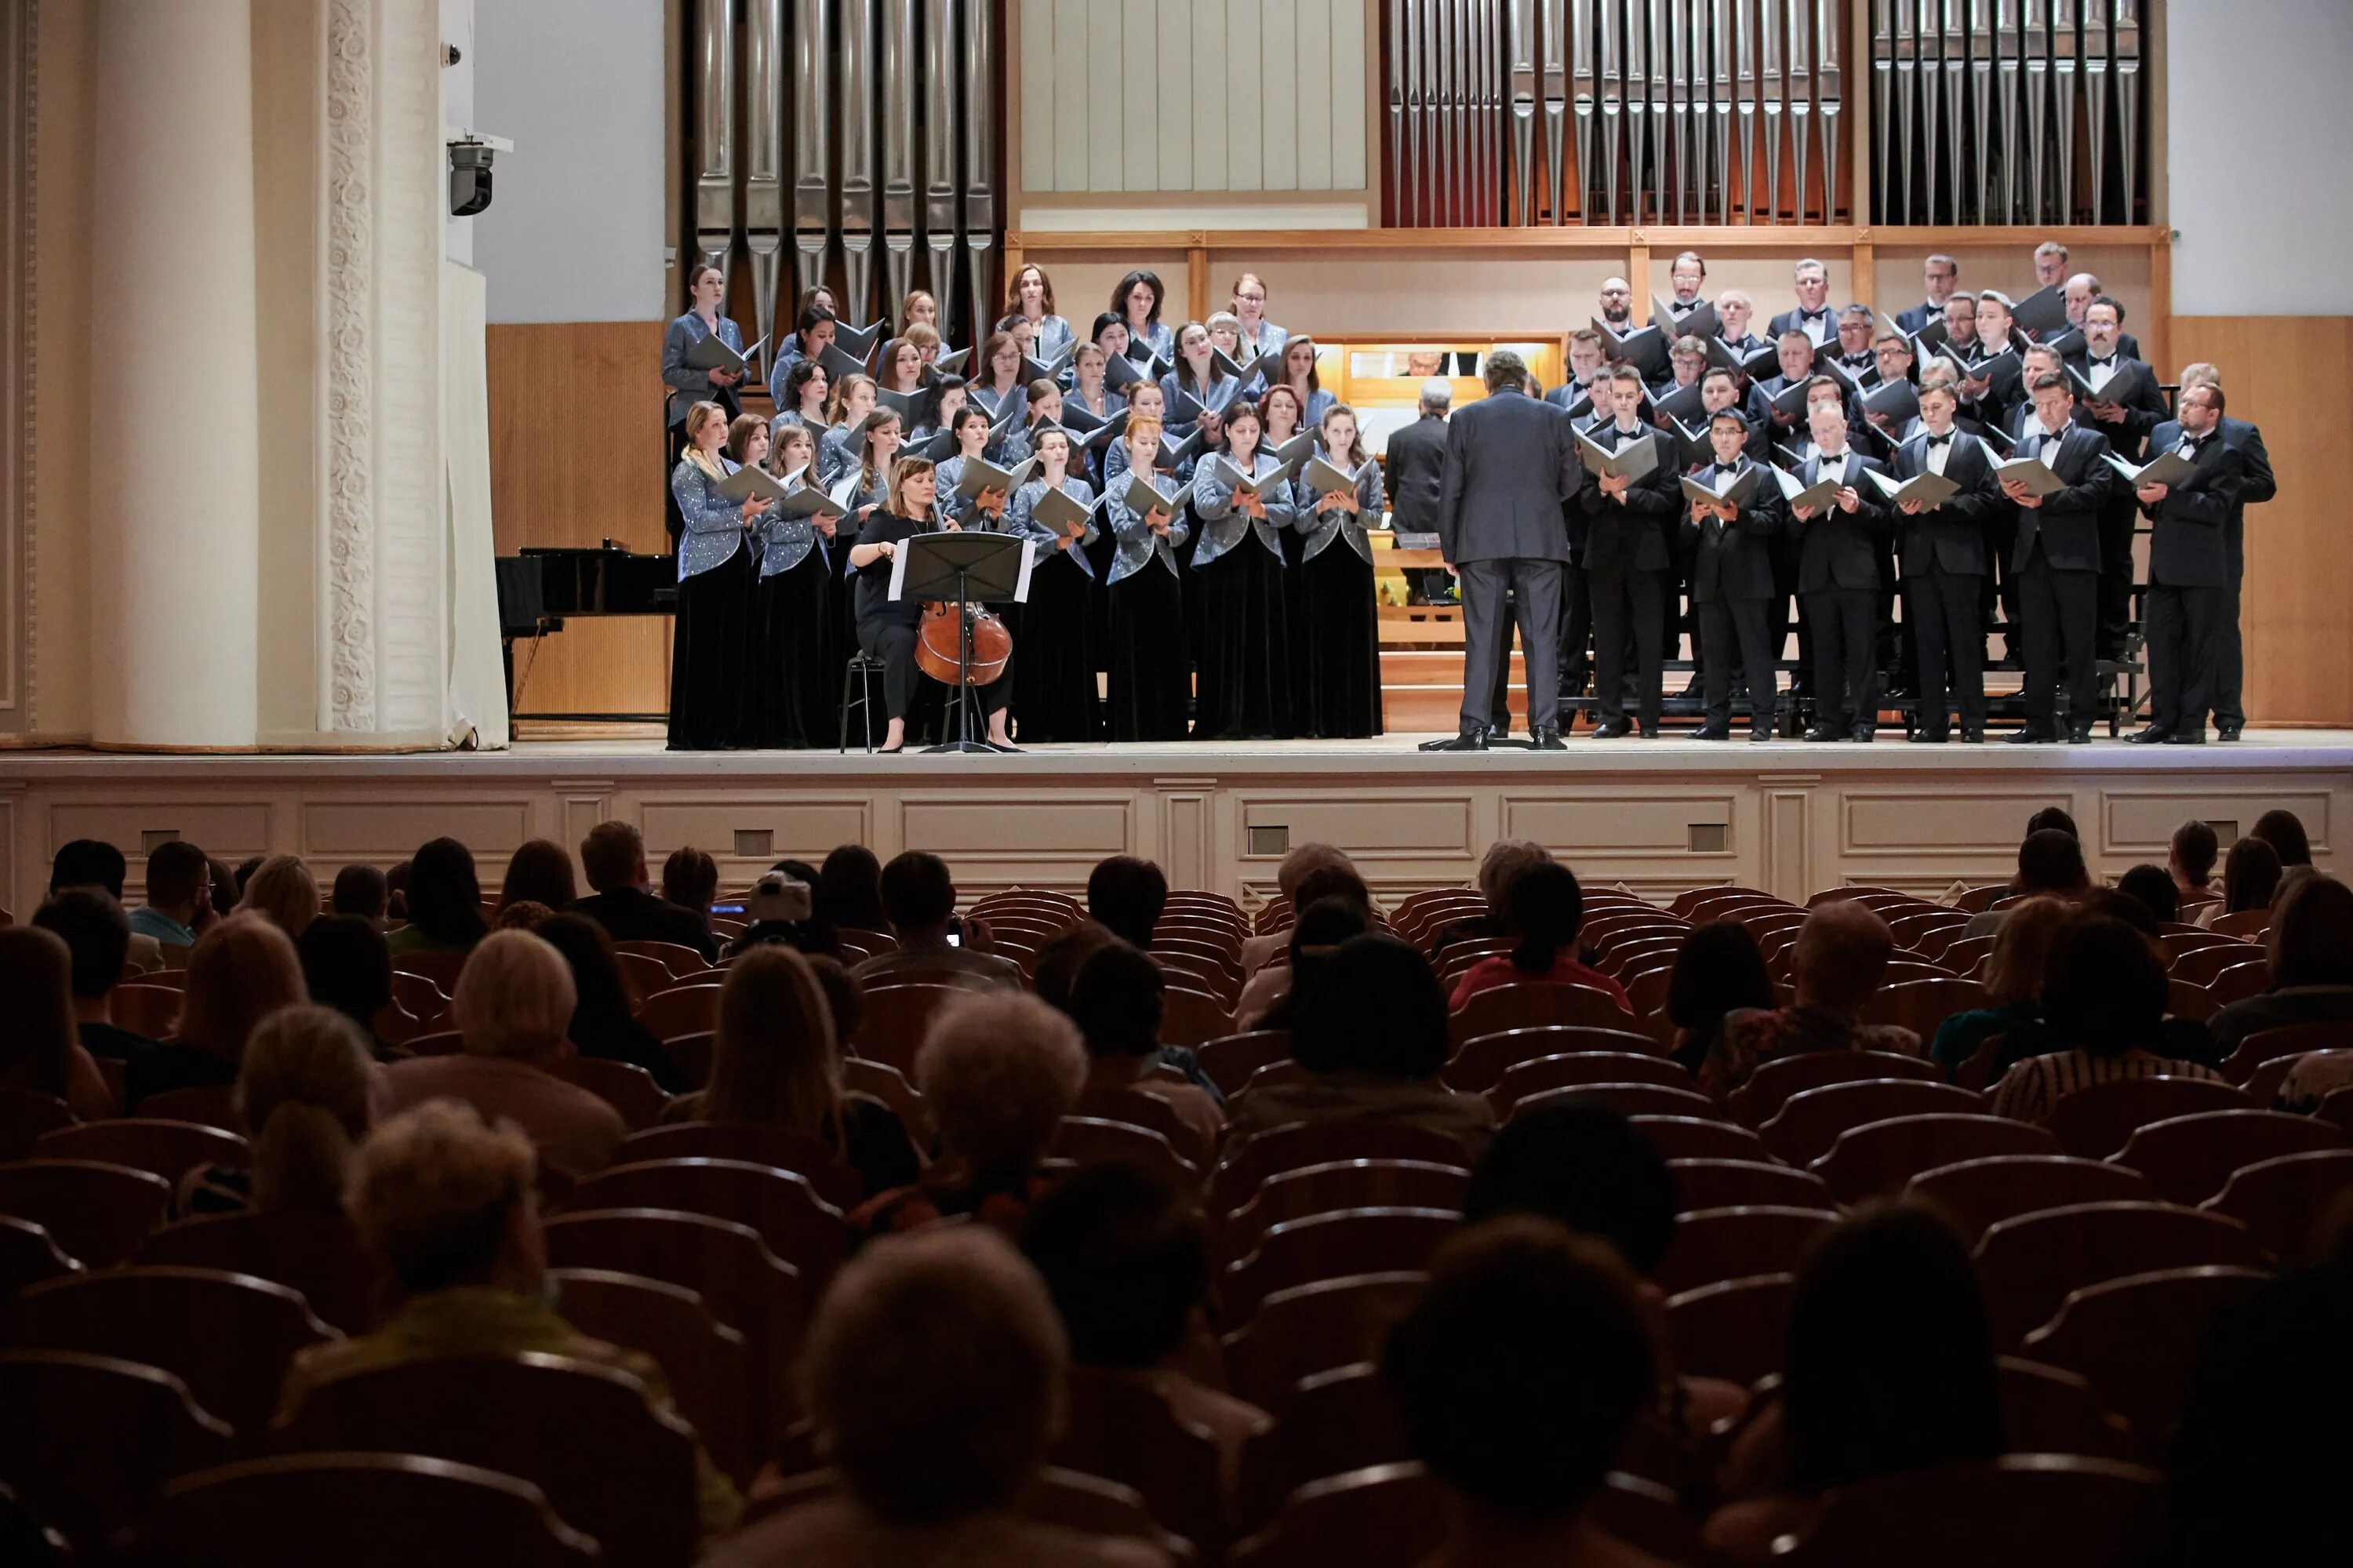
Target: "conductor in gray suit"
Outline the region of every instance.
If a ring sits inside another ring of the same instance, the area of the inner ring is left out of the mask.
[[[1508,657],[1507,594],[1515,609],[1525,662],[1528,707],[1537,749],[1565,749],[1556,726],[1559,621],[1570,548],[1562,506],[1579,493],[1584,476],[1566,411],[1525,395],[1527,373],[1519,355],[1502,349],[1488,355],[1483,376],[1490,396],[1453,414],[1447,431],[1448,458],[1437,523],[1442,558],[1458,572],[1466,633],[1464,692],[1457,737],[1435,749],[1483,750],[1499,662]]]

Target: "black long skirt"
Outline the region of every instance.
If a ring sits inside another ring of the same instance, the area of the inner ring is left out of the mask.
[[[1194,569],[1202,616],[1202,640],[1198,650],[1198,695],[1194,738],[1222,740],[1289,737],[1293,732],[1293,708],[1287,659],[1290,640],[1283,564],[1251,532],[1219,558]]]
[[[1298,628],[1296,680],[1303,716],[1301,734],[1327,738],[1357,738],[1383,734],[1375,576],[1373,567],[1354,552],[1342,538],[1335,537],[1300,567],[1299,602],[1303,624]]]
[[[1116,554],[1116,541],[1108,528],[1101,529],[1094,544],[1082,546],[1093,570],[1088,599],[1088,631],[1091,653],[1097,673],[1108,674],[1111,642],[1108,579]]]
[[[674,624],[674,646],[668,735],[670,749],[732,749],[757,743],[758,721],[752,659],[756,635],[754,568],[750,549],[741,546],[725,562],[681,582]]]
[[[1184,638],[1182,591],[1176,578],[1157,558],[1109,588],[1109,728],[1113,741],[1173,741],[1185,737],[1190,683]]]
[[[1097,741],[1102,734],[1096,671],[1098,658],[1090,626],[1094,584],[1075,557],[1072,551],[1055,550],[1033,567],[1028,601],[1020,609],[1013,670],[1012,715],[1017,740],[1024,744]]]
[[[828,563],[820,551],[813,550],[798,566],[761,580],[757,592],[760,652],[754,662],[760,702],[759,744],[771,747],[798,750],[818,747],[834,738],[839,694],[838,666],[827,658],[833,634]]]

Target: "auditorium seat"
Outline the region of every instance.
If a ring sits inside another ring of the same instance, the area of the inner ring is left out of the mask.
[[[169,1371],[184,1382],[201,1407],[244,1436],[258,1432],[276,1408],[287,1369],[297,1351],[343,1336],[313,1315],[299,1291],[249,1276],[176,1266],[141,1266],[54,1280],[30,1287],[18,1298],[12,1318],[12,1337],[20,1346],[117,1356]]]
[[[1902,1116],[1944,1114],[1975,1115],[1985,1107],[1981,1097],[1931,1079],[1905,1077],[1833,1083],[1791,1094],[1775,1115],[1757,1128],[1758,1135],[1778,1159],[1800,1168],[1828,1153],[1846,1128]],[[1820,1055],[1849,1054],[1842,1053],[1811,1053]]]
[[[646,997],[637,1012],[637,1022],[657,1040],[666,1040],[675,1035],[715,1029],[721,985],[697,981],[675,986]]]
[[[2089,1383],[2079,1374],[2012,1355],[1998,1356],[1997,1368],[2005,1433],[2011,1453],[2065,1454],[2130,1462],[2143,1458],[2141,1440],[2125,1419],[2103,1404]]]
[[[651,940],[617,941],[615,945],[617,953],[653,959],[669,977],[682,981],[710,971],[714,968],[696,948],[681,944]]]
[[[1891,963],[1879,989],[1863,1005],[1860,1016],[1864,1023],[1894,1025],[1911,1030],[1926,1045],[1947,1017],[1987,1006],[1984,988],[1978,981],[1936,972],[1915,976],[1898,972],[1905,967]]]
[[[2227,938],[2179,950],[2168,969],[2168,978],[2211,989],[2224,973],[2246,966],[2256,966],[2268,984],[2268,962],[2262,948]]]
[[[237,1086],[232,1084],[190,1086],[149,1096],[141,1100],[135,1109],[142,1118],[190,1123],[216,1128],[242,1137],[246,1132]]]
[[[735,1160],[795,1172],[806,1177],[819,1198],[846,1213],[866,1198],[863,1178],[821,1140],[778,1127],[730,1125],[699,1121],[653,1127],[633,1134],[616,1150],[614,1164],[695,1158]]]
[[[0,1355],[0,1479],[41,1519],[93,1560],[101,1561],[111,1535],[136,1515],[169,1478],[219,1462],[229,1453],[233,1436],[229,1426],[198,1406],[184,1382],[165,1371],[120,1357],[75,1351],[8,1348]]]
[[[1240,1090],[1229,1097],[1229,1107],[1240,1107],[1253,1092],[1274,1087],[1304,1086],[1314,1081],[1315,1075],[1295,1059],[1286,1059],[1267,1064],[1254,1071]]]
[[[2137,1128],[2153,1122],[2203,1112],[2253,1107],[2244,1095],[2232,1085],[2170,1075],[2117,1080],[2086,1086],[2061,1096],[2045,1123],[2068,1154],[2088,1159],[2105,1159],[2121,1150]]]
[[[890,984],[867,989],[863,998],[863,1014],[855,1036],[858,1054],[912,1075],[916,1053],[934,1014],[961,992],[961,987],[940,984]],[[708,1021],[700,1027],[712,1027]]]
[[[1881,1051],[1811,1051],[1779,1058],[1761,1064],[1727,1098],[1727,1107],[1741,1125],[1757,1128],[1771,1119],[1791,1096],[1834,1084],[1877,1079],[1937,1080],[1940,1075],[1935,1064],[1922,1057]]]
[[[1228,1537],[1218,1446],[1208,1431],[1181,1420],[1150,1383],[1118,1372],[1074,1365],[1070,1369],[1064,1426],[1048,1457],[1056,1465],[1124,1484],[1140,1494],[1155,1520],[1170,1531],[1195,1543],[1206,1554],[1216,1555]]]
[[[1621,1013],[1618,1023],[1610,1026],[1545,1025],[1513,1028],[1469,1037],[1458,1043],[1440,1075],[1451,1088],[1482,1094],[1493,1089],[1510,1067],[1544,1057],[1579,1052],[1600,1052],[1658,1056],[1657,1042],[1632,1028],[1633,1019]]]
[[[1237,1546],[1230,1560],[1235,1568],[1325,1568],[1343,1563],[1353,1568],[1407,1568],[1432,1553],[1446,1538],[1447,1509],[1441,1487],[1416,1462],[1378,1466],[1313,1482],[1286,1497],[1273,1524]]]
[[[1966,1160],[1924,1171],[1908,1181],[1904,1195],[1926,1200],[1941,1209],[1972,1244],[1995,1224],[2016,1216],[2079,1203],[2155,1201],[2159,1194],[2138,1171],[2110,1162],[2045,1154],[1996,1156]]]
[[[1173,985],[1165,990],[1159,1038],[1164,1044],[1192,1046],[1229,1034],[1235,1028],[1230,1005],[1204,992]]]
[[[2347,1148],[2345,1130],[2316,1118],[2256,1109],[2232,1109],[2193,1114],[2147,1124],[2136,1130],[2122,1150],[2111,1157],[2116,1163],[2141,1171],[2165,1199],[2194,1206],[2221,1192],[2234,1170],[2264,1160],[2295,1153]]]
[[[614,1368],[549,1355],[433,1358],[352,1372],[315,1384],[290,1419],[274,1429],[273,1442],[281,1451],[316,1453],[377,1451],[425,1455],[500,1471],[536,1484],[564,1520],[596,1539],[609,1563],[683,1568],[693,1560],[699,1530],[692,1432],[682,1419],[653,1410],[638,1380]]]
[[[1309,1123],[1287,1123],[1235,1139],[1229,1138],[1208,1182],[1208,1213],[1228,1213],[1246,1203],[1262,1181],[1282,1172],[1337,1160],[1411,1160],[1467,1168],[1472,1160],[1460,1140],[1433,1129],[1398,1121],[1333,1120]]]
[[[1630,1117],[1630,1124],[1651,1141],[1667,1160],[1719,1160],[1775,1163],[1769,1151],[1754,1132],[1724,1120],[1681,1116],[1643,1116]]]
[[[1894,1192],[1920,1171],[1966,1160],[2002,1154],[2057,1154],[2057,1142],[2044,1128],[1987,1115],[1936,1114],[1903,1117],[1852,1128],[1841,1134],[1830,1151],[1810,1165],[1843,1202],[1852,1203],[1873,1196]]]
[[[379,1267],[363,1247],[350,1221],[342,1214],[280,1211],[210,1215],[181,1220],[149,1234],[132,1260],[141,1266],[177,1266],[259,1277],[301,1293],[314,1317],[348,1335],[366,1332],[378,1319]]]
[[[88,1268],[104,1268],[124,1261],[162,1221],[172,1197],[172,1184],[151,1172],[101,1162],[75,1160],[27,1160],[0,1165],[0,1213],[42,1224],[58,1247]]]
[[[1154,1171],[1185,1192],[1198,1189],[1200,1171],[1178,1154],[1169,1139],[1160,1132],[1127,1121],[1082,1116],[1064,1116],[1048,1153],[1082,1165],[1113,1162],[1137,1165]]]
[[[1689,1092],[1694,1082],[1688,1070],[1667,1057],[1613,1051],[1577,1051],[1543,1056],[1514,1065],[1486,1095],[1499,1119],[1507,1118],[1515,1104],[1545,1090],[1602,1084],[1658,1086]]]
[[[611,1167],[580,1182],[565,1205],[565,1213],[583,1213],[596,1210],[638,1208],[667,1209],[734,1221],[750,1226],[777,1256],[793,1265],[811,1290],[820,1290],[848,1253],[849,1234],[841,1212],[819,1198],[805,1176],[738,1160],[697,1158],[635,1162]]]
[[[1668,1335],[1676,1368],[1683,1374],[1723,1378],[1746,1387],[1782,1367],[1788,1310],[1795,1287],[1795,1277],[1786,1271],[1720,1282],[1668,1298],[1665,1308]]]
[[[449,1007],[448,993],[427,975],[395,969],[391,980],[393,1001],[406,1012],[417,1020],[422,1030],[428,1033],[445,1027]]]
[[[2113,1460],[2065,1455],[2010,1454],[2000,1457],[1902,1473],[1832,1490],[1803,1539],[1776,1551],[1775,1562],[1795,1568],[1850,1568],[1861,1564],[1902,1563],[1906,1568],[2081,1568],[2094,1563],[2119,1565],[2151,1562],[2163,1539],[2163,1480],[2156,1471]]]
[[[230,1568],[304,1568],[326,1561],[343,1568],[408,1568],[418,1562],[467,1562],[475,1552],[493,1553],[502,1568],[578,1568],[608,1561],[593,1540],[559,1519],[539,1486],[494,1470],[414,1455],[374,1453],[320,1453],[249,1459],[186,1476],[170,1484],[133,1532],[134,1550]]]
[[[1255,1247],[1267,1227],[1312,1215],[1349,1209],[1395,1207],[1461,1210],[1471,1174],[1465,1167],[1418,1160],[1356,1160],[1332,1161],[1279,1173],[1263,1180],[1250,1201],[1228,1215],[1212,1216],[1216,1241],[1228,1257],[1240,1256]]]
[[[453,995],[457,980],[463,969],[468,955],[459,951],[423,950],[393,954],[392,966],[396,974],[406,973],[422,976],[430,980],[444,996]]]
[[[463,1038],[455,1029],[440,1029],[413,1037],[404,1046],[414,1055],[425,1056],[456,1054],[463,1051]]]
[[[1804,1209],[1830,1209],[1835,1206],[1827,1185],[1811,1173],[1775,1164],[1729,1159],[1674,1159],[1668,1163],[1676,1187],[1679,1212],[1747,1206],[1785,1206]]]
[[[2272,911],[2268,908],[2257,910],[2248,910],[2217,916],[2210,928],[2215,933],[2259,941],[2268,931]]]
[[[594,1269],[553,1268],[549,1274],[564,1319],[584,1334],[649,1355],[660,1366],[681,1413],[691,1424],[715,1466],[746,1489],[761,1461],[754,1436],[757,1404],[747,1344],[740,1330],[718,1320],[696,1291],[676,1284],[622,1272]]]
[[[1248,1319],[1266,1296],[1288,1287],[1356,1275],[1424,1268],[1438,1246],[1461,1229],[1461,1214],[1454,1210],[1410,1207],[1366,1207],[1323,1213],[1267,1226],[1253,1252],[1227,1265],[1219,1287],[1223,1321],[1235,1326]]]
[[[1993,948],[1995,937],[1957,938],[1945,948],[1939,957],[1939,963],[1950,972],[1962,977],[1982,980],[1981,968]]]
[[[162,1041],[176,1037],[180,1014],[185,993],[180,989],[142,984],[118,985],[108,996],[111,1019],[116,1026],[149,1039]]]
[[[1684,1211],[1678,1215],[1671,1245],[1650,1277],[1659,1288],[1672,1296],[1707,1286],[1785,1270],[1802,1255],[1814,1238],[1838,1220],[1835,1211],[1780,1206],[1746,1206]]]
[[[2277,1059],[2313,1051],[2353,1048],[2353,1022],[2334,1022],[2301,1024],[2260,1031],[2243,1037],[2221,1069],[2225,1076],[2237,1083],[2248,1083],[2258,1065]],[[2259,1097],[2258,1105],[2268,1104],[2270,1096]]]
[[[2217,1308],[2245,1299],[2270,1277],[2252,1268],[2200,1266],[2150,1273],[2094,1284],[2072,1293],[2051,1321],[2025,1337],[2021,1354],[2084,1375],[2102,1400],[2144,1434],[2158,1435],[2171,1430],[2185,1378],[2210,1318]]]
[[[2274,1108],[2287,1078],[2297,1064],[2311,1056],[2332,1059],[2322,1065],[2328,1070],[2353,1066],[2353,1048],[2331,1051],[2299,1051],[2289,1054],[2272,1056],[2255,1065],[2248,1074],[2242,1086],[2251,1103],[2258,1108]]]
[[[1291,1032],[1276,1029],[1229,1034],[1203,1041],[1195,1047],[1197,1063],[1207,1076],[1228,1097],[1240,1092],[1252,1073],[1270,1063],[1289,1057]]]
[[[1302,1485],[1374,1466],[1402,1461],[1409,1457],[1398,1418],[1382,1386],[1377,1364],[1367,1361],[1342,1366],[1300,1380],[1282,1421],[1249,1440],[1243,1450],[1235,1515],[1238,1529],[1247,1534],[1272,1523],[1284,1499]]]
[[[2104,1202],[2053,1208],[2004,1220],[1991,1225],[1977,1242],[1972,1255],[1985,1294],[1996,1345],[2008,1349],[2051,1319],[2071,1293],[2091,1284],[2162,1270],[2211,1265],[2253,1267],[2262,1261],[2255,1243],[2243,1225],[2217,1214],[2163,1202]]]
[[[1694,1089],[1674,1087],[1652,1083],[1576,1084],[1542,1090],[1521,1099],[1514,1108],[1514,1115],[1529,1114],[1552,1106],[1599,1106],[1629,1117],[1687,1118],[1701,1120],[1720,1119],[1723,1114],[1714,1100]]]
[[[584,1088],[614,1108],[634,1132],[649,1128],[659,1120],[670,1098],[647,1069],[635,1064],[575,1054],[556,1074],[579,1088]]]
[[[844,1091],[867,1095],[888,1107],[897,1115],[918,1148],[929,1148],[933,1135],[932,1118],[922,1097],[913,1087],[905,1073],[883,1063],[846,1055],[840,1062]]]
[[[615,958],[617,970],[629,994],[641,999],[646,999],[675,988],[681,979],[661,959],[616,945]]]
[[[1249,1320],[1223,1337],[1220,1354],[1230,1392],[1281,1419],[1299,1380],[1339,1366],[1379,1358],[1390,1328],[1414,1305],[1427,1279],[1419,1269],[1383,1272],[1326,1279],[1267,1294]]]
[[[1560,1024],[1618,1030],[1636,1029],[1636,1018],[1606,992],[1591,987],[1535,982],[1515,982],[1477,992],[1450,1016],[1450,1039],[1456,1048],[1477,1036],[1525,1026]]]
[[[2208,988],[2184,980],[2168,978],[2167,1012],[2169,1016],[2202,1023],[2210,1020],[2219,1009],[2216,1000]]]
[[[44,1225],[23,1219],[0,1214],[0,1322],[5,1322],[6,1307],[21,1290],[40,1282],[82,1272],[82,1266],[57,1246]]]
[[[1705,917],[1701,911],[1740,900],[1778,902],[1770,895],[1756,889],[1732,885],[1712,885],[1685,890],[1673,896],[1665,906],[1670,913],[1697,924],[1704,923]]]
[[[2200,1204],[2202,1209],[2234,1219],[2246,1226],[2256,1242],[2282,1266],[2295,1266],[2309,1261],[2319,1224],[2343,1193],[2353,1191],[2353,1149],[2334,1149],[2286,1155],[2256,1161],[2234,1170],[2221,1191]]]
[[[71,1125],[74,1119],[65,1101],[58,1097],[11,1086],[0,1086],[0,1164],[30,1157],[35,1140],[44,1133]]]

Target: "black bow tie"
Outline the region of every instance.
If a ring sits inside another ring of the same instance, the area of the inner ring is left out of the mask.
[[[1829,314],[1827,308],[1820,310],[1806,310],[1802,309],[1798,313],[1800,319],[1807,320],[1814,320],[1826,319]]]
[[[1944,435],[1938,435],[1931,434],[1928,439],[1928,445],[1932,448],[1948,445],[1954,437],[1949,432]]]
[[[2191,434],[2185,432],[2184,440],[2193,452],[2201,448],[2208,437],[2203,435]]]
[[[1726,475],[1737,473],[1740,468],[1739,464],[1719,464],[1715,465],[1714,471],[1720,475]]]
[[[2115,363],[2115,356],[2111,355],[2106,357],[2094,357],[2089,360],[2089,365],[2095,367],[2104,366],[2112,366]]]

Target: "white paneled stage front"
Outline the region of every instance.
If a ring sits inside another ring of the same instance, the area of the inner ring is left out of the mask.
[[[343,863],[400,861],[427,838],[450,834],[474,848],[490,891],[514,845],[536,836],[575,845],[594,823],[615,817],[639,824],[655,860],[683,843],[712,852],[733,884],[786,855],[816,861],[838,842],[861,841],[884,855],[918,846],[945,854],[971,892],[1016,883],[1076,888],[1099,857],[1128,852],[1158,860],[1176,884],[1247,895],[1270,888],[1287,847],[1317,838],[1345,846],[1382,892],[1466,881],[1485,845],[1501,835],[1539,839],[1591,879],[1654,893],[1730,881],[1795,897],[1847,881],[1931,894],[2008,876],[2027,817],[2051,804],[2073,813],[2095,872],[2163,859],[2173,827],[2193,815],[2213,821],[2225,842],[2267,808],[2287,807],[2306,821],[2319,864],[2336,865],[2335,826],[2353,821],[2353,732],[2273,731],[2205,747],[1917,746],[1581,739],[1558,753],[1420,754],[1413,737],[1341,742],[1049,747],[1013,757],[782,753],[669,754],[652,741],[532,741],[501,753],[166,756],[68,752],[11,753],[0,766],[0,898],[19,913],[38,903],[56,846],[80,836],[107,839],[131,856],[135,896],[144,846],[185,837],[230,863],[264,852],[302,854],[325,879]]]

